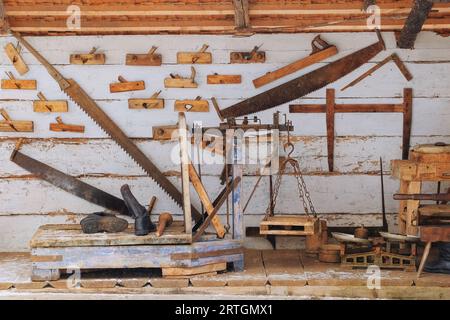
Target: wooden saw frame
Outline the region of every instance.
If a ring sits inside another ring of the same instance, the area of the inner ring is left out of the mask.
[[[326,104],[313,104],[291,105],[289,107],[289,113],[326,113],[327,137],[328,161],[329,172],[334,172],[334,151],[335,129],[335,113],[403,113],[403,137],[402,158],[407,160],[410,146],[410,142],[412,115],[412,88],[404,88],[403,104],[336,104],[335,99],[335,89],[326,89]]]

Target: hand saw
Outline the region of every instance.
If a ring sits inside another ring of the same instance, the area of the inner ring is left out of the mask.
[[[342,58],[285,83],[252,97],[238,103],[222,110],[221,113],[224,118],[234,118],[243,116],[272,108],[286,103],[322,88],[348,74],[366,63],[380,52],[386,48],[378,30],[377,29],[378,42],[357,51]]]
[[[10,160],[29,172],[63,190],[94,204],[101,206],[124,215],[130,215],[124,201],[123,200],[81,181],[32,158],[18,151],[22,141],[20,141],[10,156]]]
[[[50,75],[57,81],[62,91],[64,92],[116,142],[164,191],[181,207],[183,198],[181,193],[163,174],[156,166],[125,134],[82,88],[78,84],[75,80],[65,78],[39,53],[17,32],[13,32],[13,34],[23,46],[27,48],[35,57],[47,70]],[[196,208],[192,206],[192,215],[196,222],[203,217]]]

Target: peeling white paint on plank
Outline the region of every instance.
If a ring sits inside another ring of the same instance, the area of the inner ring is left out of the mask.
[[[297,34],[258,34],[244,39],[226,35],[209,36],[205,35],[174,35],[100,36],[28,37],[31,44],[53,63],[58,64],[69,64],[69,54],[74,53],[82,53],[90,51],[93,46],[98,47],[98,51],[107,55],[106,64],[124,64],[126,53],[146,53],[152,45],[158,46],[158,51],[163,57],[163,64],[176,64],[176,52],[183,50],[190,51],[195,51],[200,49],[203,43],[209,44],[209,50],[213,55],[213,63],[229,64],[229,53],[233,51],[250,51],[254,46],[263,44],[261,50],[266,51],[266,63],[283,62],[288,63],[301,57],[299,53],[307,54],[311,53],[311,42],[315,34]],[[430,61],[449,60],[445,50],[450,48],[450,41],[432,32],[421,32],[415,44],[415,50],[401,50],[397,49],[394,32],[383,32],[383,37],[388,50],[397,50],[401,53],[401,58],[407,61]],[[354,33],[322,33],[321,37],[331,44],[336,45],[341,53],[345,54],[375,42],[377,38],[373,32],[358,32]],[[24,49],[23,57],[30,65],[39,63]],[[16,42],[15,37],[1,36],[0,42]],[[3,54],[0,58],[0,64],[11,64]],[[379,57],[375,57],[373,61],[378,61]],[[172,47],[175,42],[177,47]],[[120,42],[121,46],[115,44]]]
[[[345,175],[341,176],[304,176],[316,208],[317,212],[349,212],[353,213],[376,212],[381,210],[380,201],[380,177],[375,175]],[[42,213],[55,212],[66,210],[71,212],[80,213],[92,212],[104,209],[89,203],[38,179],[0,179],[0,202],[2,206],[0,214]],[[120,190],[121,184],[128,183],[139,201],[144,204],[148,203],[154,194],[158,199],[155,209],[155,213],[166,211],[181,215],[181,210],[149,177],[126,177],[122,178],[112,177],[88,177],[81,180],[121,198]],[[280,198],[277,203],[277,210],[282,213],[297,213],[302,206],[298,198],[296,181],[293,176],[285,176],[280,191]],[[268,179],[263,177],[246,212],[250,214],[263,214],[268,204]],[[398,203],[392,199],[392,194],[398,190],[399,182],[389,177],[385,177],[386,207],[388,212],[395,212]],[[212,176],[204,176],[203,181],[211,199],[215,198],[223,187],[219,183],[219,178]],[[242,200],[246,201],[258,177],[248,176],[243,179],[243,191]],[[191,195],[192,201],[196,207],[201,208],[195,192],[191,185]],[[169,177],[171,181],[180,189],[180,177]],[[434,192],[436,187],[430,184],[424,187],[424,192]]]
[[[86,92],[94,99],[120,99],[150,97],[154,92],[162,90],[161,97],[169,99],[194,98],[198,95],[208,98],[213,96],[222,99],[244,99],[255,95],[307,73],[325,64],[311,66],[257,89],[253,85],[252,80],[274,69],[284,66],[284,64],[270,65],[265,64],[223,65],[196,65],[195,69],[197,73],[195,78],[198,88],[191,89],[169,88],[164,88],[164,79],[168,77],[170,73],[179,75],[183,77],[190,77],[191,70],[189,65],[166,65],[161,67],[150,69],[135,66],[113,65],[96,65],[88,66],[70,65],[57,67],[63,76],[75,79]],[[402,97],[404,87],[414,87],[414,97],[449,97],[447,82],[442,81],[448,74],[450,70],[450,62],[446,63],[414,64],[407,63],[408,68],[414,77],[411,81],[407,82],[393,64],[386,65],[364,81],[342,92],[338,91],[337,97]],[[57,84],[50,76],[42,65],[30,66],[30,70],[26,75],[26,79],[37,79],[37,89],[42,91],[49,97],[64,97]],[[110,94],[109,84],[117,81],[119,74],[129,81],[145,80],[145,90]],[[207,85],[207,75],[215,72],[221,74],[242,74],[242,83],[233,85]],[[368,69],[373,67],[374,63],[368,63],[359,69],[332,83],[329,87],[340,89]],[[2,90],[0,99],[35,99],[37,91]],[[310,97],[321,98],[325,96],[325,87],[305,96]],[[12,69],[8,66],[0,66],[0,74]],[[388,54],[382,54],[383,59]]]
[[[73,176],[92,175],[145,176],[145,174],[135,162],[128,156],[110,139],[78,140],[33,140],[29,143],[23,145],[21,151],[35,159]],[[382,157],[385,173],[390,171],[390,161],[401,157],[401,151],[402,137],[338,137],[335,141],[335,171],[341,173],[371,173],[379,171],[379,157]],[[324,172],[328,171],[326,137],[293,137],[295,149],[292,156],[299,160],[301,168],[304,173]],[[163,142],[138,140],[137,144],[144,153],[155,162],[162,172],[180,172],[179,163],[172,161],[171,155],[176,158],[177,141]],[[0,141],[0,161],[2,165],[0,169],[0,177],[28,176],[30,173],[9,160],[10,155],[18,139]],[[218,160],[217,164],[202,164],[202,175],[220,175],[223,168],[221,156],[212,157],[209,152],[203,151],[207,161],[214,159]],[[450,136],[422,137],[413,137],[412,145],[442,141],[450,142]],[[259,166],[255,164],[244,167],[244,175],[258,175]],[[191,158],[196,157],[196,149],[192,149]],[[285,156],[284,151],[280,155]]]
[[[85,133],[50,132],[48,128],[50,122],[55,122],[55,117],[59,114],[51,113],[32,113],[32,101],[0,101],[0,107],[5,108],[13,120],[33,120],[35,125],[34,133],[22,133],[0,132],[0,137],[21,137],[44,138],[56,137],[63,138],[71,137],[90,138],[106,138],[107,136],[80,108],[69,101],[69,112],[61,114],[63,120],[67,123],[81,124],[85,125]],[[152,110],[129,110],[126,101],[100,101],[99,105],[119,126],[129,137],[144,138],[152,138],[152,126],[176,124],[177,120],[177,113],[173,111],[171,101],[166,101],[166,109]],[[351,113],[341,114],[337,113],[335,117],[335,128],[337,136],[402,136],[402,113]],[[421,136],[450,135],[450,98],[414,98],[413,103],[412,136]],[[289,114],[289,119],[293,121],[294,128],[293,135],[299,135],[326,136],[325,113],[321,114]],[[217,126],[219,120],[211,104],[209,113],[185,113],[190,128],[193,121],[201,121],[204,127]],[[354,99],[338,100],[338,103],[402,103],[402,98],[386,98],[382,99]],[[272,123],[273,114],[276,110],[287,114],[289,103],[257,114],[263,123]],[[300,100],[299,103],[324,104],[324,99],[315,99],[313,100]],[[224,100],[219,100],[219,104],[225,106]]]

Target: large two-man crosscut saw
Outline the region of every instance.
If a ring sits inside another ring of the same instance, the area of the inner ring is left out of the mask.
[[[333,82],[334,82],[360,67],[386,48],[381,36],[381,33],[376,29],[378,38],[378,42],[366,47],[310,72],[245,100],[235,104],[220,111],[222,118],[234,118],[243,116],[269,109],[286,103],[322,88]]]
[[[46,69],[51,76],[56,80],[62,90],[90,117],[128,154],[178,205],[182,206],[183,197],[181,193],[156,166],[125,134],[82,88],[78,84],[75,80],[65,78],[38,52],[24,39],[17,33],[12,33],[23,46],[27,48]],[[193,206],[191,210],[194,220],[199,221],[202,217],[199,211]]]

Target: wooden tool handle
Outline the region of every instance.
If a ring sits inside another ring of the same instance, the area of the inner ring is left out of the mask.
[[[159,217],[159,221],[156,233],[156,236],[159,237],[161,236],[166,228],[167,227],[171,225],[173,221],[173,219],[172,215],[168,212],[162,212]]]
[[[152,211],[156,202],[157,198],[155,196],[151,196],[153,197],[151,198],[148,210],[148,212],[150,215]]]
[[[1,108],[0,111],[0,113],[5,120],[9,122],[11,122],[12,121],[5,109]]]
[[[152,46],[148,53],[148,55],[153,55],[157,49],[159,47],[153,46]]]

